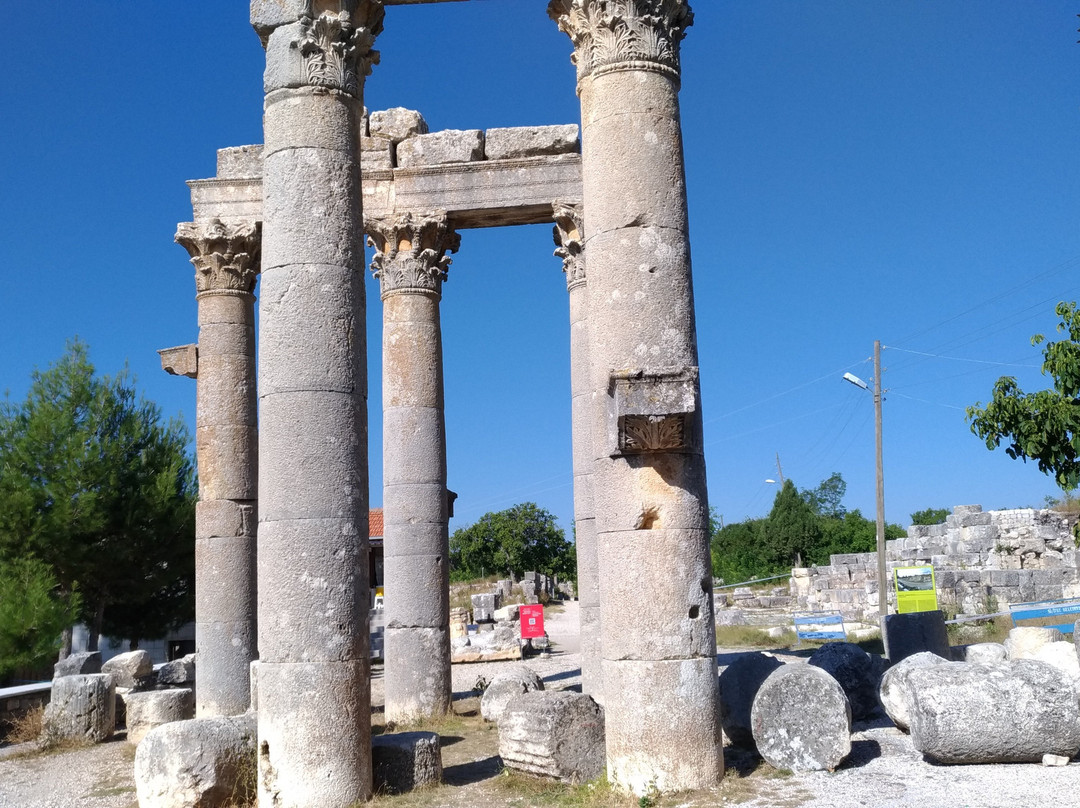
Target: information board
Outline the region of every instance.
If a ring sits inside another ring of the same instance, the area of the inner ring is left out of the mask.
[[[531,605],[521,605],[519,613],[520,617],[521,639],[543,638],[545,634],[544,623],[543,604],[533,604]]]
[[[902,614],[938,610],[934,570],[932,566],[916,566],[914,567],[899,567],[894,569],[894,581],[897,600],[897,612]]]

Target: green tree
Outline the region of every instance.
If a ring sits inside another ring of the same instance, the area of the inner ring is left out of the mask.
[[[797,566],[809,561],[820,545],[822,536],[820,518],[813,508],[797,491],[793,482],[788,478],[777,494],[765,529],[766,557],[772,565]]]
[[[88,623],[92,648],[108,618],[109,632],[137,639],[161,635],[169,627],[190,619],[193,613],[195,475],[186,428],[177,420],[162,421],[160,409],[138,396],[126,369],[114,377],[96,377],[85,344],[76,339],[69,343],[65,355],[45,372],[35,371],[26,400],[18,405],[6,398],[0,406],[0,560],[34,556],[50,566],[62,594],[82,593],[81,618]]]
[[[1012,459],[1035,459],[1041,472],[1052,475],[1062,490],[1071,490],[1080,485],[1080,313],[1075,302],[1059,302],[1054,311],[1060,319],[1056,332],[1066,334],[1066,339],[1047,342],[1043,334],[1035,334],[1031,340],[1032,346],[1044,343],[1042,372],[1052,379],[1052,389],[1024,394],[1014,377],[1002,377],[995,383],[990,403],[984,408],[980,402],[965,411],[973,432],[992,450],[1006,442],[1006,452]]]
[[[80,603],[78,593],[61,594],[56,579],[48,565],[32,557],[23,557],[0,562],[0,680],[19,668],[34,668],[55,658],[62,632],[76,620]]]
[[[790,571],[790,566],[773,563],[763,551],[765,540],[767,520],[758,519],[729,524],[721,528],[717,527],[711,535],[710,552],[714,577],[722,578],[728,585]]]
[[[450,538],[450,554],[451,576],[456,580],[465,580],[490,574],[514,572],[519,575],[528,570],[535,570],[550,575],[557,575],[563,580],[576,579],[576,561],[575,546],[566,539],[554,516],[534,503],[529,502],[516,505],[504,511],[487,513],[472,525],[456,530]]]
[[[949,513],[947,509],[942,509],[928,508],[910,514],[911,522],[912,525],[931,525],[944,523]]]
[[[819,549],[811,558],[812,563],[823,565],[829,563],[829,556],[836,554],[861,553],[874,552],[876,548],[876,521],[864,517],[859,509],[844,512],[843,518],[822,519],[822,540]],[[885,540],[897,539],[906,535],[905,529],[895,524],[885,523]]]
[[[846,492],[847,485],[840,472],[834,472],[830,477],[823,481],[814,489],[805,489],[801,492],[802,496],[816,513],[823,517],[841,519],[847,511],[842,502]]]

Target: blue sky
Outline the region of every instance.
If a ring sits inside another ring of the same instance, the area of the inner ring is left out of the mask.
[[[968,430],[962,409],[988,396],[998,375],[1016,375],[1026,390],[1044,387],[1030,335],[1054,328],[1053,303],[1080,298],[1080,106],[1075,89],[1079,54],[1075,3],[917,0],[887,5],[852,0],[696,0],[696,21],[684,45],[682,102],[711,503],[727,522],[765,514],[772,503],[778,453],[785,475],[806,489],[838,470],[848,483],[847,507],[874,514],[872,396],[840,380],[845,370],[870,380],[873,340],[883,341],[886,518],[906,526],[913,510],[976,503],[988,508],[1039,505],[1056,487],[1034,467],[988,451]],[[155,350],[196,340],[193,270],[183,249],[171,242],[176,223],[192,218],[185,180],[214,175],[216,148],[261,142],[261,50],[244,2],[120,3],[90,0],[74,12],[37,20],[31,40],[0,51],[0,388],[23,398],[32,369],[54,361],[73,334],[86,340],[99,370],[113,373],[128,361],[146,395],[194,426],[194,382],[162,373]],[[460,494],[454,527],[527,499],[550,509],[568,530],[572,519],[567,297],[548,226],[465,232],[443,299],[450,487]],[[365,100],[370,110],[402,105],[422,111],[433,130],[578,122],[569,40],[547,19],[543,0],[470,0],[464,3],[390,8]],[[381,503],[380,303],[369,273],[372,504]]]

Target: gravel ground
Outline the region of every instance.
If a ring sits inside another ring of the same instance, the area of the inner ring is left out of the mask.
[[[746,757],[728,749],[729,776],[720,790],[660,800],[660,806],[696,807],[740,804],[746,808],[849,808],[856,805],[877,808],[1063,808],[1080,807],[1080,762],[1056,769],[1035,764],[952,766],[937,766],[925,762],[909,740],[885,720],[854,728],[852,755],[837,772],[771,776]],[[0,808],[135,808],[132,774],[133,749],[122,739],[97,746],[50,755],[12,756],[28,750],[15,747],[0,749]],[[561,649],[576,646],[571,638],[561,647],[558,640],[576,624],[576,603],[562,613],[548,615],[548,632],[555,644],[554,654],[527,660],[552,690],[580,685],[578,655]],[[469,695],[479,677],[490,679],[509,662],[454,665],[453,684],[456,698]],[[373,669],[372,694],[374,704],[382,704],[382,666]],[[718,656],[721,667],[739,653],[738,649],[726,649]]]

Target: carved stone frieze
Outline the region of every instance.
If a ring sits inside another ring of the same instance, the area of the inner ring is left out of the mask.
[[[572,40],[574,47],[573,61],[577,67],[579,81],[589,76],[622,69],[651,69],[666,73],[677,79],[680,72],[680,47],[687,28],[692,24],[693,14],[687,0],[550,0],[548,14]]]
[[[190,222],[180,223],[174,240],[187,250],[196,269],[196,284],[198,293],[228,291],[252,294],[260,268],[261,248],[261,221],[226,222],[216,218],[203,222]]]
[[[368,219],[365,224],[369,245],[376,248],[371,267],[374,277],[380,280],[382,298],[394,293],[422,293],[441,295],[441,285],[447,279],[448,268],[452,261],[446,253],[456,252],[460,245],[460,235],[448,226],[446,212],[439,211],[428,213],[405,213],[395,217]]]
[[[694,367],[646,370],[642,369],[613,372],[610,378],[611,403],[609,429],[611,457],[658,452],[692,452],[700,450],[700,436],[695,426],[699,400],[698,368]]]
[[[300,20],[301,34],[292,46],[298,48],[302,59],[305,83],[312,86],[338,90],[359,98],[363,80],[371,73],[372,65],[379,63],[379,52],[373,49],[375,39],[382,30],[384,10],[381,2],[374,0],[360,0],[354,13],[325,11],[317,16],[305,15]]]
[[[553,234],[556,248],[554,255],[562,259],[568,291],[586,282],[584,247],[583,213],[580,205],[556,201],[553,205],[553,216],[555,223]]]
[[[686,417],[682,415],[658,416],[639,415],[623,417],[620,421],[619,449],[625,453],[644,453],[671,450],[680,450],[686,448]]]

